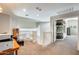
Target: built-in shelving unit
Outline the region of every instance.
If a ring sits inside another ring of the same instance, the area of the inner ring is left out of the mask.
[[[63,39],[63,34],[65,30],[64,27],[64,23],[65,23],[62,19],[60,20],[56,20],[56,39]]]

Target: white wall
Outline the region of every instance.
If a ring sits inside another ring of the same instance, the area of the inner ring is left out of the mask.
[[[11,15],[13,16],[10,16],[6,14],[0,14],[0,33],[8,32],[8,33],[12,31],[12,28],[18,28],[16,27],[23,28],[36,28],[36,22],[32,21],[30,20],[32,19],[23,18],[15,16]]]
[[[50,30],[52,33],[52,41],[50,42],[55,43],[56,39],[56,19],[55,19],[52,17],[50,17]]]
[[[20,17],[16,16],[18,17],[15,16],[11,18],[14,19],[12,21],[12,25],[15,29],[15,27],[24,28],[36,28],[36,22],[33,21],[33,20],[25,18]]]
[[[14,28],[19,28],[20,30],[20,39],[26,39],[27,33],[29,32],[30,33],[34,30],[35,30],[37,26],[36,27],[36,22],[30,19],[20,17],[16,16],[12,16],[11,27],[12,25],[11,29]],[[33,30],[32,31],[32,29],[33,29]],[[25,33],[24,34],[24,32],[25,32]]]
[[[65,19],[66,25],[65,23],[66,29],[66,35],[67,33],[67,27],[71,27],[71,35],[77,35],[78,31],[78,17],[74,17],[76,18],[71,18]],[[74,27],[75,25],[75,29]]]
[[[5,33],[5,32],[9,33],[10,31],[10,16],[6,14],[0,14],[0,33]]]
[[[0,14],[0,33],[5,33],[6,32],[10,34],[12,34],[12,29],[15,28],[26,29],[30,30],[28,29],[34,29],[38,26],[36,26],[36,22],[30,19],[20,17],[12,15],[12,17],[10,14],[10,16],[6,14]],[[31,33],[31,30],[30,31]]]
[[[42,41],[40,37],[41,37],[40,28],[40,23],[37,28],[37,42],[38,44],[42,44]]]
[[[37,37],[38,35],[37,39],[37,42],[42,45],[46,46],[51,43],[51,41],[50,36],[52,35],[47,34],[43,34],[46,33],[50,32],[50,23],[49,22],[47,23],[42,22],[44,23],[39,23],[38,30],[37,34],[38,33]],[[48,39],[47,37],[46,39],[46,35],[49,35]]]
[[[77,40],[78,38],[77,45],[77,49],[79,52],[79,16],[78,18],[78,31]]]

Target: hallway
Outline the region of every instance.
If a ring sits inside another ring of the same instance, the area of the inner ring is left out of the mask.
[[[22,55],[77,55],[78,54],[78,50],[77,52],[76,48],[77,50],[76,45],[77,47],[76,42],[77,42],[76,37],[72,36],[74,37],[68,37],[64,40],[59,40],[55,42],[57,43],[53,44],[52,44],[47,47],[42,47],[35,43],[30,42],[26,41],[25,40],[24,46],[23,46],[19,49],[19,53],[17,54]]]

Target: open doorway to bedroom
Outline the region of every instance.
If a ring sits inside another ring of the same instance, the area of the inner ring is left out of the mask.
[[[77,50],[77,43],[78,39],[77,41],[78,37],[77,39],[78,33],[78,17],[73,17],[75,18],[69,18],[65,19],[65,23],[66,21],[65,26],[66,24],[65,29],[65,36],[64,40],[66,40],[66,41],[70,46],[71,47],[76,50]]]
[[[68,54],[70,53],[73,54],[74,53],[74,54],[77,54],[77,41],[78,41],[78,17],[66,18],[66,19],[62,19],[63,21],[59,21],[58,26],[56,26],[56,42],[55,42],[55,49],[58,48],[58,52],[59,50],[61,51],[60,55],[62,53],[62,51],[66,51],[64,52],[64,55],[65,53],[68,53]],[[59,27],[58,27],[59,26]],[[62,34],[62,35],[61,34]]]

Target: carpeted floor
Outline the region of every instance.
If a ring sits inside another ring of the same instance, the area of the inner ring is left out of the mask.
[[[24,42],[24,46],[23,46],[19,49],[19,53],[17,54],[22,55],[78,55],[79,53],[77,50],[77,41],[76,37],[67,37],[63,40],[57,40],[54,46],[53,44],[52,44],[47,47],[43,48],[45,47],[42,47],[36,43],[34,43],[27,41]]]

